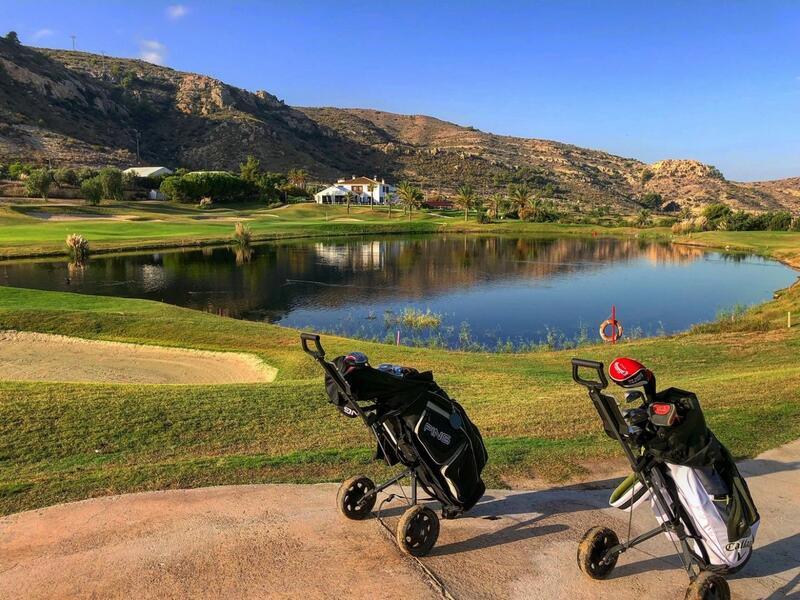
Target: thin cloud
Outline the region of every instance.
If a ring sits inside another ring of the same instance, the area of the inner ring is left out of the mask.
[[[155,40],[143,40],[139,42],[139,58],[147,62],[159,65],[163,65],[165,63],[167,52],[166,46],[162,43]]]
[[[174,5],[169,5],[166,10],[167,17],[172,20],[177,20],[182,18],[188,14],[189,10],[188,6],[181,4],[176,4]]]
[[[38,41],[44,38],[52,36],[55,32],[51,29],[47,28],[43,28],[38,30],[31,36],[34,41]]]

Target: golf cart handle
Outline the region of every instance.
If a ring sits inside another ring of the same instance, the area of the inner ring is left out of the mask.
[[[608,385],[608,381],[604,372],[604,366],[602,362],[577,358],[571,359],[572,367],[572,376],[574,381],[579,384],[591,389],[605,389]],[[597,380],[585,379],[579,375],[579,368],[594,369],[597,375]]]
[[[319,335],[305,332],[301,332],[300,337],[303,351],[315,358],[320,359],[325,356],[325,352],[321,344]],[[314,350],[309,348],[308,342],[313,342],[315,346]]]

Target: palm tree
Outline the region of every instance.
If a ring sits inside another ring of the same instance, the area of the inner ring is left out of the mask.
[[[491,217],[496,219],[500,219],[500,214],[506,202],[506,199],[504,195],[500,193],[494,193],[488,198],[490,207],[489,212]]]
[[[351,203],[356,194],[349,190],[345,193],[346,201],[347,214],[350,214],[350,211]]]
[[[519,211],[528,205],[532,197],[532,193],[529,187],[525,183],[518,185],[512,184],[508,186],[508,192],[509,200],[514,207],[516,211]]]
[[[635,222],[636,227],[648,227],[651,223],[650,215],[650,211],[646,209],[643,209],[638,212]]]
[[[287,174],[287,179],[291,185],[298,188],[305,189],[307,181],[307,172],[303,169],[290,169]]]
[[[464,215],[465,223],[468,219],[468,213],[470,208],[475,204],[476,198],[475,192],[470,185],[466,184],[459,188],[454,199],[455,203],[460,207],[464,209]]]
[[[419,206],[423,199],[423,195],[420,189],[406,181],[402,181],[398,186],[398,196],[402,205],[403,205],[408,212],[409,221],[411,219],[411,215],[413,208]]]

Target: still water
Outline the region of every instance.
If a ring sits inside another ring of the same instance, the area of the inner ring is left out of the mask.
[[[60,261],[0,263],[0,285],[150,299],[234,317],[373,339],[394,339],[399,330],[402,343],[438,343],[453,347],[563,343],[582,339],[597,340],[597,326],[608,317],[613,303],[626,331],[638,336],[681,331],[698,322],[713,320],[722,309],[762,302],[796,279],[797,273],[779,263],[754,256],[705,251],[694,248],[628,239],[580,238],[525,238],[462,235],[458,236],[329,239],[273,243],[253,246],[249,258],[231,248],[172,251],[92,258],[81,270]],[[440,322],[424,328],[397,319],[408,309],[432,313]]]

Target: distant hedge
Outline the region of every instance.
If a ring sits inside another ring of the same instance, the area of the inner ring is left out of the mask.
[[[192,172],[181,175],[176,175],[165,177],[160,186],[160,191],[170,200],[181,202],[198,202],[204,198],[210,198],[216,203],[233,202],[251,200],[258,195],[259,190],[256,185],[236,175],[226,172]]]

